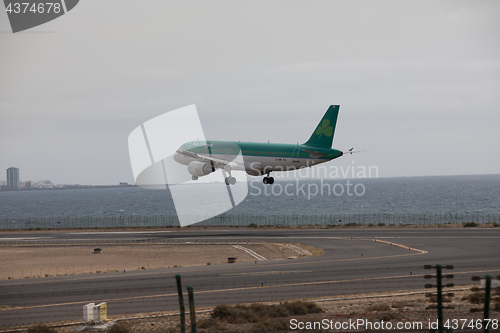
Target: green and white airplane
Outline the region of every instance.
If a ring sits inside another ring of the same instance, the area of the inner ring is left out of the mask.
[[[188,172],[192,175],[192,179],[196,180],[200,177],[208,175],[218,169],[224,169],[229,175],[225,180],[226,185],[235,185],[236,179],[230,175],[233,169],[244,171],[253,176],[266,175],[263,179],[263,184],[274,184],[274,178],[269,176],[272,171],[289,171],[321,164],[342,156],[344,152],[331,148],[340,106],[332,105],[328,109],[308,141],[302,144],[286,144],[220,141],[193,141],[183,144],[174,155],[174,160],[178,163],[188,166]],[[346,153],[353,153],[352,148]]]

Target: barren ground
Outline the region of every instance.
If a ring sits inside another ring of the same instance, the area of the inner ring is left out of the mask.
[[[60,275],[73,275],[127,270],[126,271],[200,265],[209,265],[227,264],[228,257],[237,257],[237,262],[251,262],[257,259],[245,252],[230,245],[200,245],[192,244],[158,245],[146,244],[142,245],[111,245],[101,246],[102,253],[94,254],[94,246],[0,246],[0,255],[1,279],[21,279]],[[242,246],[252,250],[270,260],[285,259],[289,257],[297,257],[307,254],[302,246],[287,244],[260,243],[258,244],[243,244]],[[308,254],[319,254],[321,250],[313,249]]]

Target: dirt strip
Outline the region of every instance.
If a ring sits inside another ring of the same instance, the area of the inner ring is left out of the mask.
[[[202,265],[212,265],[227,264],[229,257],[236,257],[238,262],[250,262],[258,260],[246,252],[231,245],[202,245],[192,244],[158,245],[146,244],[142,245],[110,245],[100,246],[102,253],[94,253],[95,246],[7,246],[0,247],[0,279],[23,279],[62,275],[72,275],[118,271],[127,271]],[[254,244],[243,244],[242,246],[252,250],[269,260],[286,259],[292,257],[305,256],[305,252],[298,246],[285,246],[284,244],[258,243]]]

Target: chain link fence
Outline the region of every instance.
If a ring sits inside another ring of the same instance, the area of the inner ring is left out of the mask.
[[[446,213],[436,214],[429,213],[415,214],[386,214],[382,213],[368,214],[335,214],[313,215],[281,215],[241,214],[223,214],[215,217],[192,215],[193,221],[204,220],[193,226],[313,226],[317,225],[324,226],[373,225],[436,225],[469,223],[473,222],[479,224],[493,223],[500,224],[500,213],[487,213],[478,212],[474,213]],[[179,222],[176,215],[130,215],[128,216],[112,216],[52,217],[6,218],[0,219],[0,229],[36,229],[63,228],[110,228],[133,227],[179,227]]]

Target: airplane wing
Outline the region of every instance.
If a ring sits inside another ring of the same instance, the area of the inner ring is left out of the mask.
[[[198,159],[198,160],[208,162],[211,164],[213,163],[213,167],[221,169],[225,169],[226,166],[230,166],[231,168],[235,169],[239,168],[244,170],[244,167],[245,169],[244,163],[236,161],[229,161],[202,154],[198,154],[191,152],[183,150],[182,151],[178,150],[177,149],[177,153],[183,154],[183,155]]]

